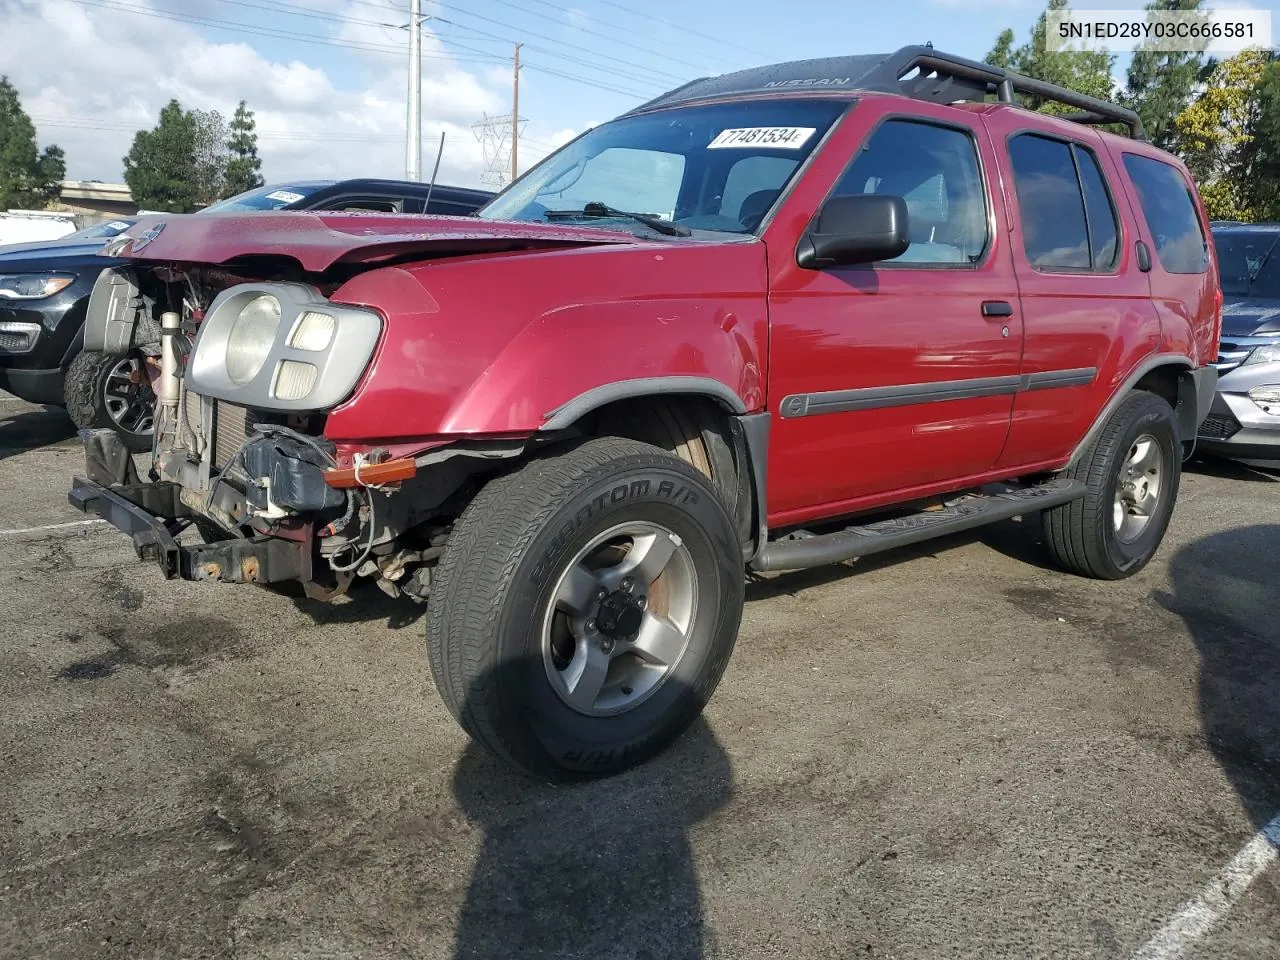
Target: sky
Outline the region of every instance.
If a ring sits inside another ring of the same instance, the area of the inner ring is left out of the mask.
[[[404,177],[409,0],[0,0],[0,73],[15,83],[42,145],[57,143],[67,154],[67,178],[121,182],[123,158],[137,129],[151,127],[168,99],[230,116],[241,98],[255,111],[267,182],[364,176]],[[981,59],[1005,26],[1025,40],[1044,0],[816,0],[794,6],[770,0],[423,0],[422,179],[429,179],[443,130],[445,141],[438,183],[481,186],[487,157],[473,125],[485,118],[511,114],[513,45],[521,42],[521,171],[586,128],[689,80],[771,62],[846,54],[883,52],[929,40],[940,50]],[[1270,9],[1280,30],[1280,0],[1221,0],[1211,6]],[[1073,6],[1091,9],[1141,8],[1143,0],[1090,0]],[[1123,56],[1114,73],[1123,77]]]

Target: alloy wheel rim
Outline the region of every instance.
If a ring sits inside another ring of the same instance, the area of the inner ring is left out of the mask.
[[[1112,518],[1114,531],[1118,540],[1125,543],[1132,543],[1144,533],[1160,505],[1164,476],[1164,456],[1157,439],[1145,433],[1132,443],[1121,466],[1116,484]]]
[[[574,711],[590,716],[613,716],[634,709],[659,690],[686,655],[698,605],[696,570],[688,548],[677,534],[662,525],[646,521],[632,521],[612,527],[591,539],[563,568],[555,584],[541,627],[542,658],[549,683],[563,702]]]
[[[113,366],[106,376],[103,386],[103,398],[106,411],[113,424],[125,432],[137,435],[148,435],[154,428],[154,395],[141,359],[137,357],[126,357]]]

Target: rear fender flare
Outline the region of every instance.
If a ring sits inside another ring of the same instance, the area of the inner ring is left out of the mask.
[[[1070,469],[1075,466],[1116,410],[1143,377],[1160,367],[1169,367],[1178,371],[1179,387],[1179,410],[1175,411],[1179,418],[1180,428],[1184,427],[1188,414],[1182,411],[1183,381],[1193,381],[1193,365],[1185,355],[1176,353],[1160,353],[1148,357],[1135,367],[1113,394],[1093,422],[1089,429],[1076,446],[1065,468]],[[1192,428],[1190,438],[1183,437],[1184,444],[1193,443],[1196,429]],[[1194,419],[1196,414],[1192,411],[1189,418]],[[1196,389],[1191,386],[1193,396]]]

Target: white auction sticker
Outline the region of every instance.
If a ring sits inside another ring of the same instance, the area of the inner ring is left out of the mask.
[[[289,191],[282,190],[278,190],[267,195],[267,199],[280,201],[284,203],[292,203],[304,199],[304,195]]]
[[[708,149],[762,147],[793,150],[801,148],[815,132],[817,128],[797,127],[756,127],[754,128],[736,128],[724,130],[708,145]]]

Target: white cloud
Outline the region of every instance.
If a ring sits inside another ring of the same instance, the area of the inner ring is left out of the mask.
[[[123,158],[137,129],[153,127],[161,106],[174,97],[187,108],[216,109],[229,118],[242,98],[255,112],[267,181],[362,176],[402,177],[404,172],[407,31],[395,29],[396,10],[383,17],[367,6],[354,6],[347,0],[301,0],[321,13],[346,17],[342,22],[316,18],[311,25],[261,23],[264,28],[318,35],[324,33],[382,49],[311,46],[307,60],[276,61],[260,55],[247,40],[264,49],[279,41],[268,38],[219,42],[193,24],[60,0],[0,0],[0,18],[6,38],[21,38],[21,43],[0,43],[0,74],[8,74],[36,123],[40,144],[57,143],[66,151],[69,178],[120,181]],[[435,37],[424,30],[422,83],[424,175],[429,175],[442,129],[447,136],[439,181],[461,185],[478,185],[483,162],[481,149],[469,126],[483,115],[506,112],[510,72],[452,61]],[[246,9],[198,4],[158,7],[158,0],[130,0],[132,5],[250,23],[252,16]],[[350,19],[386,19],[390,27],[354,22]],[[559,132],[539,139],[561,142]]]

